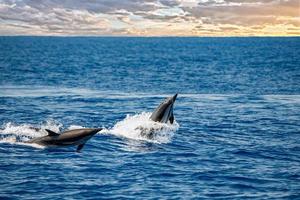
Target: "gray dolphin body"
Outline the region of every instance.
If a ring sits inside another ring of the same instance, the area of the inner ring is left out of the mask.
[[[174,121],[173,106],[174,104],[178,94],[175,94],[175,95],[168,98],[163,101],[155,110],[150,117],[150,119],[156,122],[167,123],[169,120],[172,125]]]
[[[168,98],[163,101],[154,111],[151,115],[150,118],[152,121],[163,123],[168,123],[169,120],[172,125],[174,121],[173,106],[177,97],[177,94],[175,94],[175,95]],[[156,128],[146,128],[142,126],[140,126],[135,129],[139,129],[141,131],[141,135],[148,138],[149,139],[153,139],[153,138],[158,130],[159,132],[162,128],[162,127],[158,129]]]
[[[78,145],[77,150],[78,151],[80,151],[84,146],[86,142],[98,132],[102,130],[102,128],[98,128],[94,129],[77,129],[66,131],[60,134],[59,134],[47,129],[45,129],[48,133],[48,135],[46,136],[35,138],[28,141],[26,142],[29,143],[33,143],[38,144],[43,146],[52,147],[71,146]]]

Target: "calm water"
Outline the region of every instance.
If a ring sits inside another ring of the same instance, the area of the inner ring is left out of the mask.
[[[300,38],[66,38],[44,37],[0,37],[0,199],[109,199],[113,198],[152,199],[300,199]],[[46,135],[43,131],[33,131],[30,126],[52,129],[56,131],[84,127],[101,127],[105,129],[89,140],[81,153],[75,153],[76,147],[53,149],[27,145],[22,143],[30,138]],[[165,127],[151,140],[142,137],[135,128],[140,125],[150,128],[155,125],[147,119],[154,108],[166,97],[179,92],[174,111],[176,121],[175,125],[157,125]]]

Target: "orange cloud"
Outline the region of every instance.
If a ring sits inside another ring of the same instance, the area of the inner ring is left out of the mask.
[[[243,36],[261,35],[280,36],[296,35],[300,36],[300,2],[296,0],[195,0],[121,0],[113,0],[101,2],[91,1],[93,0],[82,1],[76,0],[72,1],[62,2],[51,0],[38,2],[31,0],[16,1],[12,0],[4,0],[0,2],[0,35],[126,35],[149,36]]]

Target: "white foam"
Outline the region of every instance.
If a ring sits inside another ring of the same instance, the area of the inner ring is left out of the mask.
[[[85,127],[78,125],[70,125],[68,128],[68,130],[80,129],[85,128]]]
[[[12,136],[3,136],[5,137],[1,137],[0,142],[0,143],[15,144],[19,145],[30,146],[35,148],[39,148],[42,149],[46,147],[44,146],[33,143],[27,143],[24,141],[25,142],[19,141],[17,141],[16,137]]]
[[[25,142],[33,138],[40,137],[41,137],[47,134],[45,130],[45,129],[49,129],[58,132],[62,126],[63,125],[52,120],[47,120],[46,123],[39,125],[23,124],[19,125],[11,123],[11,122],[4,124],[2,128],[0,130],[0,143],[18,144],[22,145],[26,145],[38,148],[44,148],[41,146],[36,144],[32,144],[26,143]]]
[[[99,133],[106,134],[110,134],[127,138],[137,140],[143,140],[155,143],[166,143],[170,142],[170,141],[173,136],[175,131],[179,128],[179,125],[175,120],[173,124],[167,123],[169,124],[155,122],[149,119],[151,113],[147,113],[143,112],[144,113],[133,115],[127,115],[125,119],[121,121],[116,123],[111,129],[104,129]],[[148,136],[151,135],[151,137]]]

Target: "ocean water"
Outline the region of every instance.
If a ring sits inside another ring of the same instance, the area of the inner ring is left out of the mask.
[[[7,199],[272,199],[300,199],[300,38],[142,38],[92,37],[0,37],[0,199]],[[104,129],[88,141],[81,153],[75,153],[76,147],[58,148],[49,148],[23,143],[31,138],[38,137],[46,134],[43,130],[37,131],[29,127],[46,128],[57,131],[87,127],[103,127]],[[174,125],[155,123],[149,120],[150,114],[163,99],[179,92],[174,108],[175,121]],[[155,137],[151,139],[143,137],[135,127],[142,126],[147,129],[158,128]]]

